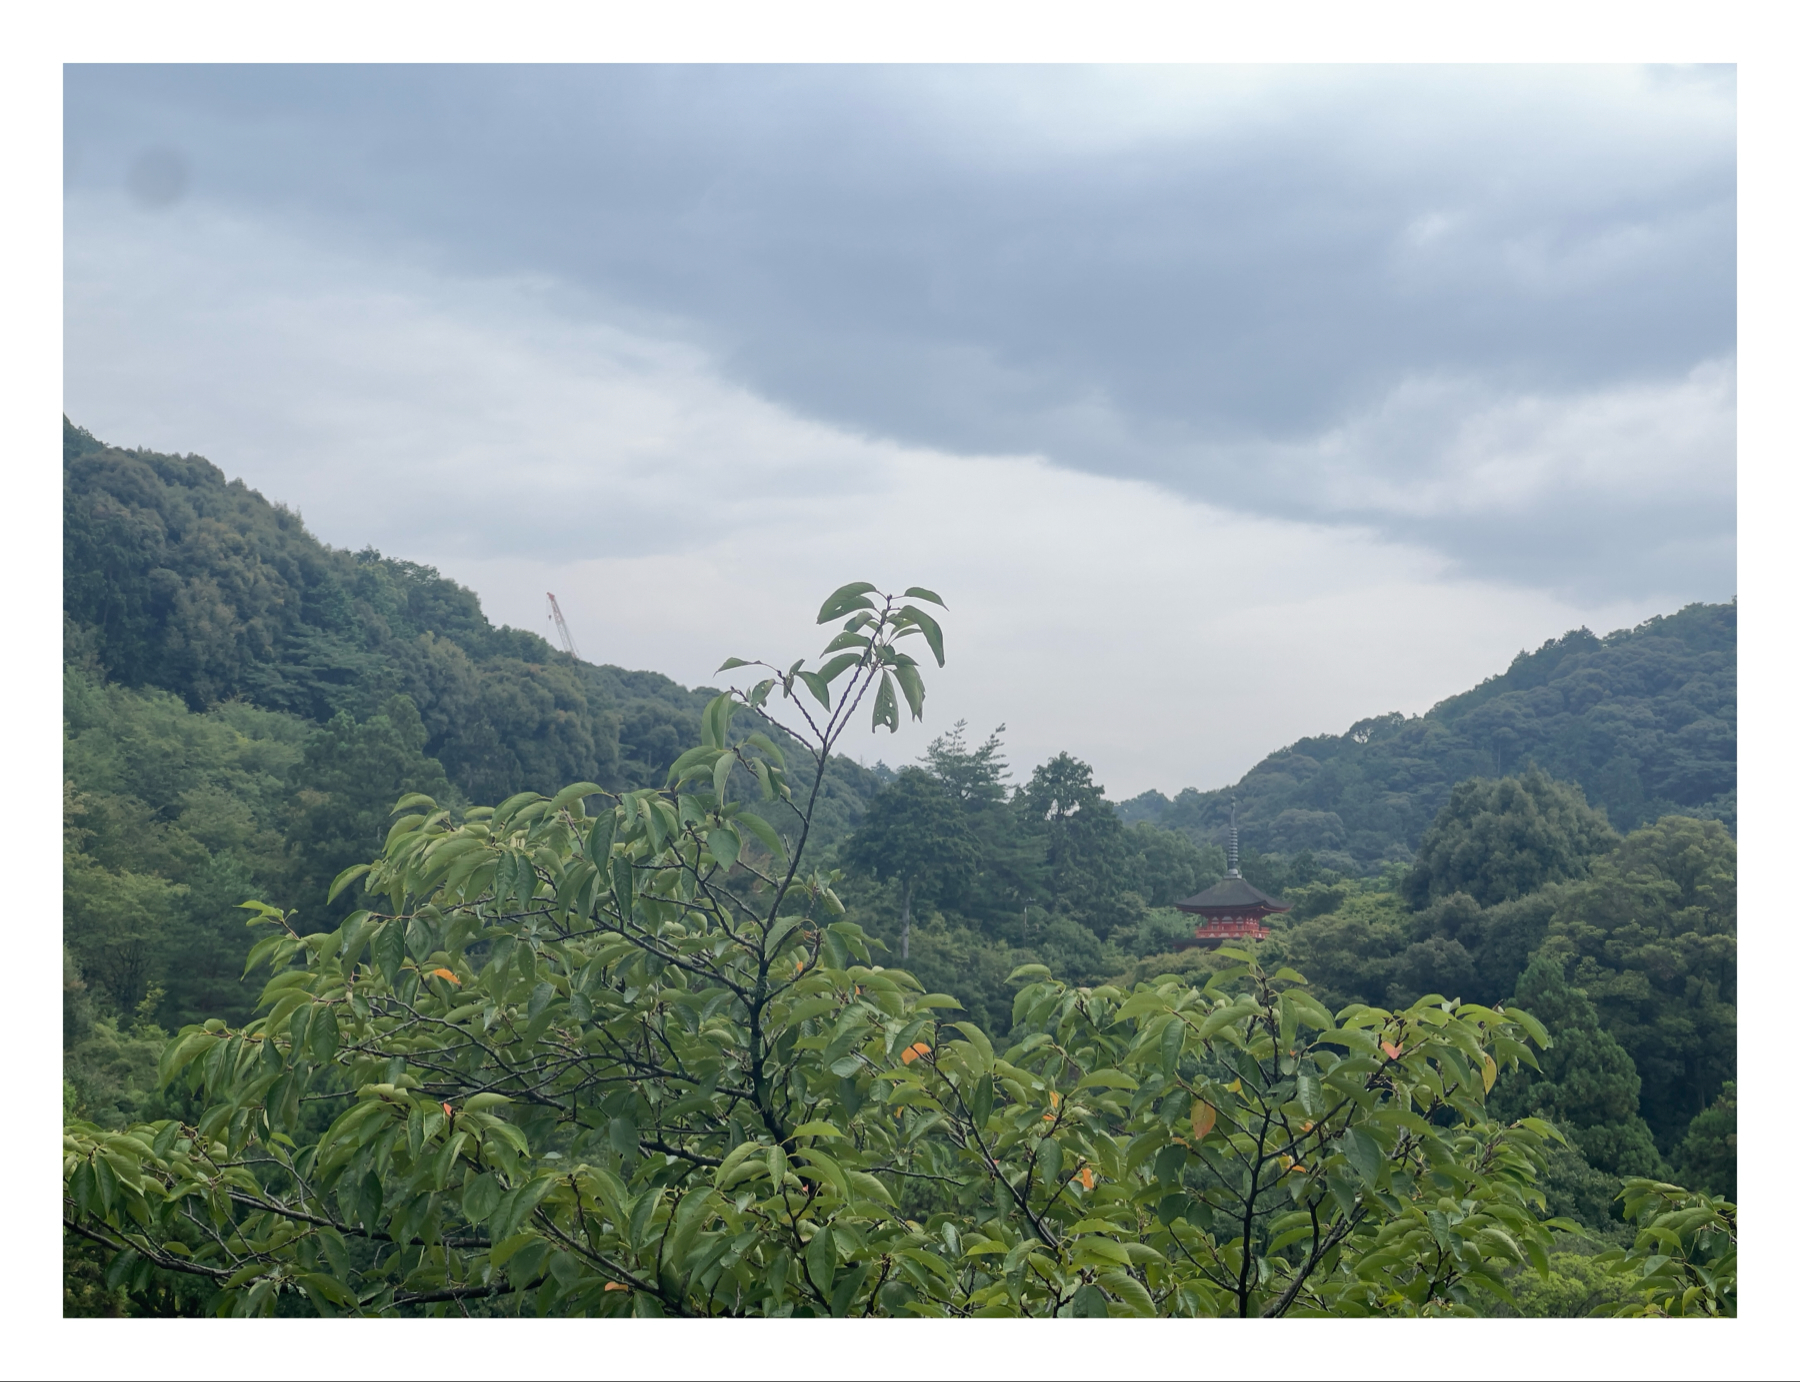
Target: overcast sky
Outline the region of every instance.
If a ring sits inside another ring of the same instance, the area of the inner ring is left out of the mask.
[[[926,730],[846,746],[864,759],[905,760],[954,719],[1000,723],[1021,770],[1064,747],[1091,761],[1112,796],[1223,785],[1278,745],[1391,710],[1420,711],[1574,625],[1608,629],[1736,591],[1736,92],[1730,68],[145,68],[66,68],[65,411],[107,441],[201,454],[301,512],[323,541],[431,562],[478,592],[492,618],[545,632],[543,591],[556,590],[585,656],[704,682],[723,655],[799,655],[817,599],[847,579],[934,586],[947,598],[950,669],[933,681]]]

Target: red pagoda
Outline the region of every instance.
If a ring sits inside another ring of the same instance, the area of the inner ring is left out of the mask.
[[[1183,949],[1198,946],[1215,946],[1227,941],[1264,939],[1271,930],[1261,923],[1268,915],[1289,911],[1291,904],[1265,894],[1242,878],[1238,865],[1238,835],[1233,804],[1228,850],[1228,871],[1224,878],[1201,893],[1174,903],[1177,910],[1202,917],[1192,938],[1178,943],[1176,948]]]

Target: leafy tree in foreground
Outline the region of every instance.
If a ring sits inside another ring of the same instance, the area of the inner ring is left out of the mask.
[[[1636,1299],[1616,1308],[1615,1314],[1634,1317],[1737,1316],[1737,1206],[1725,1200],[1649,1179],[1633,1178],[1624,1183],[1625,1216],[1642,1226],[1631,1248],[1602,1253],[1600,1262],[1636,1276]]]
[[[923,706],[918,667],[897,645],[922,634],[941,663],[941,634],[926,611],[856,583],[828,599],[819,621],[847,620],[816,672],[795,666],[710,703],[700,744],[675,760],[665,787],[610,796],[588,782],[452,817],[423,796],[403,799],[380,858],[354,869],[371,901],[332,932],[300,935],[281,912],[255,903],[266,1014],[234,1030],[215,1018],[177,1034],[159,1072],[195,1112],[112,1131],[78,1121],[64,1130],[65,1227],[110,1253],[112,1282],[177,1272],[215,1285],[217,1314],[259,1314],[306,1303],[324,1315],[530,1308],[541,1314],[1133,1315],[1464,1314],[1517,1263],[1547,1274],[1553,1226],[1538,1218],[1546,1123],[1497,1124],[1484,1109],[1494,1079],[1548,1039],[1530,1016],[1427,997],[1401,1013],[1355,1004],[1333,1015],[1286,969],[1269,975],[1235,951],[1201,989],[1173,976],[1124,988],[1070,988],[1036,965],[1015,973],[1014,1044],[1001,1051],[977,1024],[939,1020],[956,1002],[874,962],[859,927],[841,918],[830,876],[801,871],[812,808],[833,746],[867,699],[878,727]],[[775,689],[812,762],[792,769],[766,733],[733,737],[734,710],[770,720]],[[733,796],[733,781],[754,786],[760,810]]]

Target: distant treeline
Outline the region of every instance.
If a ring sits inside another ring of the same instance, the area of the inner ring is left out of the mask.
[[[1696,604],[1600,639],[1583,628],[1517,657],[1507,671],[1412,718],[1395,713],[1358,722],[1342,735],[1308,737],[1265,758],[1233,787],[1204,792],[1189,788],[1172,799],[1149,791],[1122,804],[1125,820],[1147,820],[1214,842],[1222,840],[1234,796],[1244,840],[1257,850],[1291,856],[1308,852],[1319,866],[1350,873],[1373,872],[1386,860],[1407,861],[1458,781],[1518,773],[1534,765],[1557,778],[1576,782],[1620,831],[1672,813],[1719,821],[1736,830],[1736,604]]]

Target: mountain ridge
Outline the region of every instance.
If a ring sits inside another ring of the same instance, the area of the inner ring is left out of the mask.
[[[1205,792],[1189,787],[1172,798],[1152,790],[1118,804],[1126,821],[1148,820],[1207,841],[1223,841],[1235,796],[1241,833],[1249,848],[1286,853],[1311,852],[1322,866],[1363,873],[1389,862],[1408,862],[1427,825],[1459,779],[1513,774],[1535,766],[1578,785],[1621,831],[1666,814],[1717,819],[1736,830],[1736,601],[1725,604],[1696,603],[1601,637],[1579,628],[1516,656],[1508,668],[1412,717],[1395,712],[1358,721],[1341,734],[1306,736],[1267,755],[1235,784]]]

